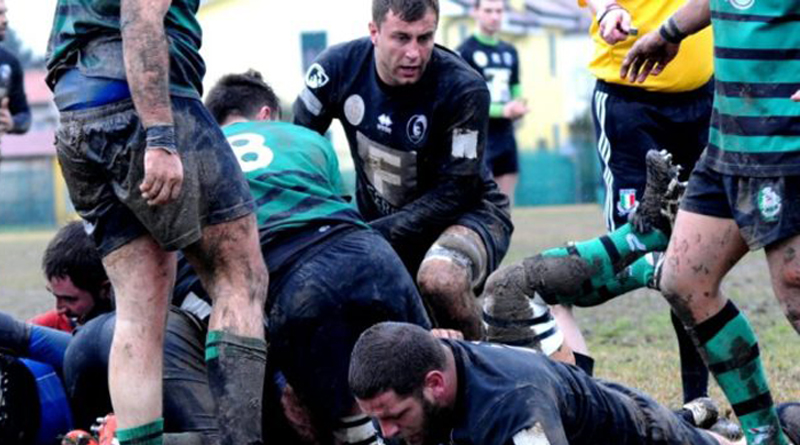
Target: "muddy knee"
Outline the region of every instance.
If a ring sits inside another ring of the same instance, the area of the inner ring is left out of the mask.
[[[593,267],[582,258],[573,255],[565,256],[549,256],[538,255],[524,259],[522,263],[526,277],[525,287],[536,291],[548,304],[570,304],[575,297],[582,294],[593,273]]]
[[[563,344],[563,336],[556,324],[546,304],[527,284],[526,270],[521,263],[500,268],[488,278],[484,291],[483,318],[487,341],[526,347],[537,350],[549,355],[556,351]]]

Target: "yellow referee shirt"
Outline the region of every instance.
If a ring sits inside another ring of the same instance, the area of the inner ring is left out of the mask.
[[[590,35],[594,43],[594,54],[589,66],[591,72],[599,79],[612,83],[640,87],[650,91],[665,92],[681,92],[694,90],[708,82],[713,73],[713,37],[711,27],[684,40],[676,57],[659,76],[649,76],[643,84],[633,84],[621,78],[619,74],[622,61],[636,40],[637,36],[631,36],[626,40],[611,46],[600,37],[597,23],[595,17],[590,28]],[[655,30],[686,2],[683,0],[618,0],[618,4],[627,10],[631,16],[631,26],[638,29],[638,37]],[[586,0],[577,0],[580,6],[587,7]]]

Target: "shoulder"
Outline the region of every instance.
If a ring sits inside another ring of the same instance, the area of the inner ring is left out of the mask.
[[[476,89],[486,89],[486,85],[482,76],[460,56],[451,50],[442,46],[436,45],[433,52],[433,64],[440,81],[440,85],[448,87],[455,92],[471,92]]]
[[[15,55],[3,46],[0,46],[0,63],[5,63],[10,64],[18,68],[20,65],[19,61],[16,55]]]
[[[470,36],[470,37],[464,40],[456,49],[459,54],[463,54],[471,52],[475,50],[475,46],[476,42],[474,36]]]

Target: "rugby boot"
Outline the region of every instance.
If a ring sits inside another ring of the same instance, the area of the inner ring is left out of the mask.
[[[96,423],[91,427],[91,431],[95,434],[98,439],[98,445],[119,445],[119,443],[115,436],[117,425],[116,416],[112,413],[104,417],[98,418]]]
[[[680,166],[672,164],[672,155],[665,150],[660,151],[650,150],[646,156],[647,180],[643,197],[629,217],[629,222],[641,233],[647,233],[654,229],[659,230],[668,236],[670,235],[680,200],[686,187],[686,183],[679,181]]]
[[[691,423],[695,426],[702,429],[709,429],[718,421],[720,412],[718,405],[711,398],[705,397],[701,397],[688,402],[683,406],[683,410],[688,411],[691,417]]]
[[[652,276],[647,280],[646,285],[647,288],[656,290],[660,290],[660,280],[664,262],[665,258],[665,252],[656,251],[647,254],[651,256],[647,259],[654,267]]]
[[[89,433],[83,430],[73,430],[65,434],[61,440],[61,445],[99,445],[95,437]]]
[[[789,403],[784,403],[780,404],[776,407],[778,416],[783,432],[794,445],[800,445],[800,403],[794,402]]]
[[[736,442],[742,439],[744,435],[744,433],[740,425],[730,419],[724,418],[719,418],[708,430],[721,436],[732,442]]]

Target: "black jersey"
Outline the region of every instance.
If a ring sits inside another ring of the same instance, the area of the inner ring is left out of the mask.
[[[339,119],[345,130],[356,168],[357,180],[357,200],[361,214],[395,244],[421,236],[428,239],[456,221],[461,215],[480,204],[482,199],[497,200],[491,192],[496,186],[482,164],[489,109],[489,92],[482,78],[456,54],[440,46],[435,47],[423,76],[413,85],[391,87],[381,81],[376,70],[373,46],[368,37],[331,47],[322,54],[308,70],[305,87],[294,106],[295,122],[324,134],[334,118]]]
[[[8,133],[17,134],[25,133],[29,129],[31,122],[31,115],[24,88],[24,74],[21,65],[18,60],[14,55],[4,48],[0,47],[0,98],[8,97],[8,108],[13,120],[13,126]]]
[[[677,443],[707,444],[715,442],[680,420],[665,408],[629,389],[617,385],[596,381],[579,369],[550,359],[531,350],[495,344],[444,340],[454,353],[458,379],[458,389],[455,410],[455,424],[451,434],[451,445],[518,445],[526,443],[617,445],[648,443]],[[548,442],[531,441],[531,437],[540,437],[544,433]],[[654,440],[651,436],[654,430],[661,430],[661,436]]]

